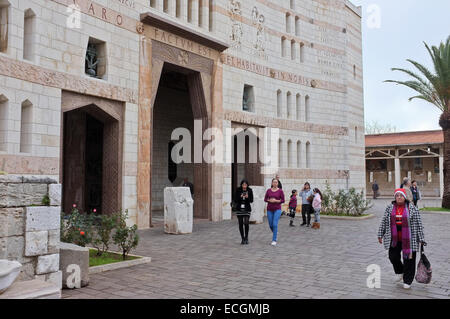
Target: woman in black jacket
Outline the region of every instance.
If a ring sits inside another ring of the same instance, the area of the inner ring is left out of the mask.
[[[249,222],[250,215],[251,211],[251,205],[249,204],[253,202],[253,194],[252,190],[249,186],[248,180],[243,180],[240,185],[242,185],[236,190],[235,197],[235,211],[239,221],[239,229],[241,236],[242,240],[241,245],[248,244]],[[245,232],[244,229],[244,224],[245,226]]]

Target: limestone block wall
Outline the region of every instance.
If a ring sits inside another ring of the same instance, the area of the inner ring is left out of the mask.
[[[60,216],[61,208],[61,186],[53,177],[37,176],[3,175],[0,178],[0,259],[5,259],[18,261],[23,265],[19,277],[19,281],[38,279],[45,281],[50,281],[60,287],[62,280],[62,275],[59,269]],[[42,200],[48,196],[51,206],[42,206]]]

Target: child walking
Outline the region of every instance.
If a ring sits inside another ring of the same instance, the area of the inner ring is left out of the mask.
[[[297,190],[292,190],[292,194],[290,198],[289,206],[289,210],[290,222],[289,226],[294,227],[295,225],[293,224],[296,213],[297,203]]]
[[[321,209],[322,195],[319,189],[318,188],[314,188],[313,193],[314,193],[314,197],[313,201],[312,206],[314,210],[315,221],[312,226],[313,229],[320,229],[320,213]]]

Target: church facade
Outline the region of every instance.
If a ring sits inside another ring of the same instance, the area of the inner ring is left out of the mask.
[[[58,179],[62,185],[63,211],[68,212],[74,203],[84,211],[96,209],[100,214],[128,209],[131,223],[144,230],[152,225],[154,216],[164,208],[163,193],[165,187],[180,186],[186,179],[193,184],[194,217],[218,222],[231,218],[230,204],[233,192],[242,179],[247,178],[251,185],[269,187],[272,178],[279,174],[286,195],[309,181],[313,187],[324,187],[327,181],[333,189],[354,187],[359,190],[365,190],[365,159],[361,16],[361,8],[346,0],[255,0],[251,1],[227,0],[0,0],[0,170],[9,174],[50,176]]]

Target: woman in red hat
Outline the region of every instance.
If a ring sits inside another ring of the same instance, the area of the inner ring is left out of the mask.
[[[395,200],[387,207],[379,228],[378,235],[378,240],[380,244],[384,243],[385,249],[389,250],[389,258],[394,268],[395,273],[397,277],[397,282],[403,281],[405,289],[410,289],[412,283],[414,279],[415,273],[416,254],[419,250],[419,244],[426,244],[424,236],[423,227],[420,214],[416,206],[407,199],[407,194],[405,189],[397,189],[394,194]],[[403,262],[400,258],[403,257]]]

